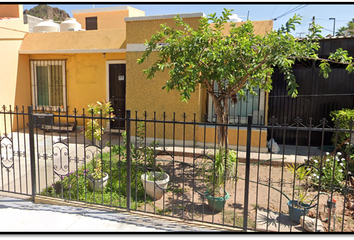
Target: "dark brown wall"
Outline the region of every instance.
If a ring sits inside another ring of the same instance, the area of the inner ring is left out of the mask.
[[[297,63],[293,69],[298,85],[298,98],[292,98],[287,95],[286,84],[282,73],[276,68],[273,75],[273,89],[270,93],[269,98],[269,106],[268,117],[276,116],[279,125],[285,122],[284,117],[288,118],[286,121],[289,125],[293,124],[296,117],[300,117],[305,126],[309,126],[309,118],[312,117],[312,126],[317,126],[321,124],[321,119],[325,117],[328,121],[328,125],[333,127],[333,123],[330,118],[330,112],[344,108],[354,108],[354,74],[348,74],[342,65],[332,65],[332,71],[327,79],[323,78],[320,74],[319,63],[309,62],[304,63]],[[330,52],[334,52],[336,48],[340,47],[346,50],[354,57],[354,38],[347,39],[328,39],[321,41],[321,48],[319,51],[319,56],[328,56]],[[296,131],[290,131],[285,133],[285,144],[295,144],[296,138]],[[298,145],[308,145],[309,141],[308,132],[299,132],[298,137]],[[311,136],[311,145],[316,146],[321,146],[321,133],[313,133]],[[283,143],[283,131],[274,132],[274,139],[279,143]],[[324,145],[332,145],[331,140],[331,134],[325,134]]]

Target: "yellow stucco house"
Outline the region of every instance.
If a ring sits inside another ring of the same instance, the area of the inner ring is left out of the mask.
[[[0,61],[1,83],[1,90],[0,99],[1,105],[10,106],[14,106],[16,97],[23,95],[29,90],[21,87],[17,79],[24,79],[29,77],[22,69],[26,68],[26,61],[21,54],[19,56],[19,50],[24,39],[28,32],[28,27],[23,22],[23,10],[22,5],[0,5],[0,48],[1,56]],[[29,99],[25,100],[23,97],[24,102],[17,102],[23,104],[27,104]]]
[[[145,12],[138,9],[127,6],[121,7],[86,9],[73,11],[73,17],[81,25],[82,31],[68,31],[28,33],[28,26],[21,25],[22,28],[7,30],[0,28],[0,44],[5,44],[2,33],[7,34],[14,34],[13,47],[8,49],[12,68],[8,78],[10,100],[6,101],[1,97],[1,104],[50,108],[59,106],[64,112],[67,107],[69,115],[76,109],[80,115],[83,110],[90,103],[105,99],[112,102],[113,108],[117,111],[131,110],[135,118],[135,110],[142,119],[145,111],[152,117],[155,111],[159,117],[165,112],[166,116],[171,120],[173,113],[180,118],[184,112],[191,121],[195,113],[197,122],[204,122],[204,114],[211,114],[211,103],[207,96],[205,89],[199,89],[193,95],[188,104],[180,102],[179,93],[174,91],[168,93],[161,89],[168,77],[168,73],[158,74],[152,82],[144,76],[142,70],[148,67],[148,62],[138,66],[137,61],[145,50],[144,42],[159,30],[161,23],[174,24],[173,18],[176,14],[150,16],[145,16]],[[194,136],[187,130],[184,137],[180,133],[175,136],[176,140],[203,141],[204,125],[197,125]],[[255,33],[264,35],[273,29],[273,21],[254,21]],[[194,28],[198,26],[200,17],[205,13],[187,13],[179,15]],[[266,115],[266,95],[261,93],[255,110],[257,114]],[[259,129],[252,137],[252,147],[259,147]],[[214,128],[207,127],[206,131],[210,132],[208,142],[214,142]],[[266,150],[266,131],[262,132],[261,148]],[[13,5],[18,7],[16,17],[20,18],[23,10],[21,5]],[[237,136],[229,139],[231,145],[236,145]],[[240,145],[246,145],[246,138],[240,137]],[[172,139],[171,131],[166,130],[166,138]],[[229,134],[236,133],[236,129],[229,128]],[[241,129],[240,134],[246,136],[246,130]],[[115,129],[119,126],[112,124],[110,128]],[[151,131],[147,134],[152,136]],[[0,20],[0,27],[3,26]]]

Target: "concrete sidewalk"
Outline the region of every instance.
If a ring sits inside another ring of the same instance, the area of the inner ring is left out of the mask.
[[[36,204],[28,199],[22,199],[4,196],[0,196],[0,232],[9,232],[13,233],[24,232],[83,232],[108,232],[112,233],[117,232],[215,232],[221,232],[226,231],[215,228],[201,227],[186,223],[169,221],[162,219],[155,219],[150,217],[140,216],[124,212],[99,210],[87,208],[76,207],[45,204]]]

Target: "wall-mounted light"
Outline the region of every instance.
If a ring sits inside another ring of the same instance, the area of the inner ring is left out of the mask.
[[[106,54],[107,53],[103,53],[103,58],[105,58]]]

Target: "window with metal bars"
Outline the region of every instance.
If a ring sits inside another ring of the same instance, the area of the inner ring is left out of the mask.
[[[252,95],[247,89],[245,92],[245,99],[240,99],[238,94],[236,95],[237,103],[234,102],[231,97],[227,100],[229,108],[228,117],[230,124],[236,124],[238,123],[243,124],[247,123],[247,116],[252,114],[253,118],[253,124],[263,124],[265,115],[265,92],[260,89],[253,89],[258,95]],[[207,108],[208,116],[208,122],[216,122],[215,109],[212,100],[210,96],[208,96],[208,104]],[[214,91],[218,93],[218,85],[214,83]]]
[[[59,106],[62,110],[66,110],[66,76],[65,71],[66,67],[65,60],[31,60],[31,74],[32,96],[32,100],[34,107],[39,109],[42,108],[56,110]]]

